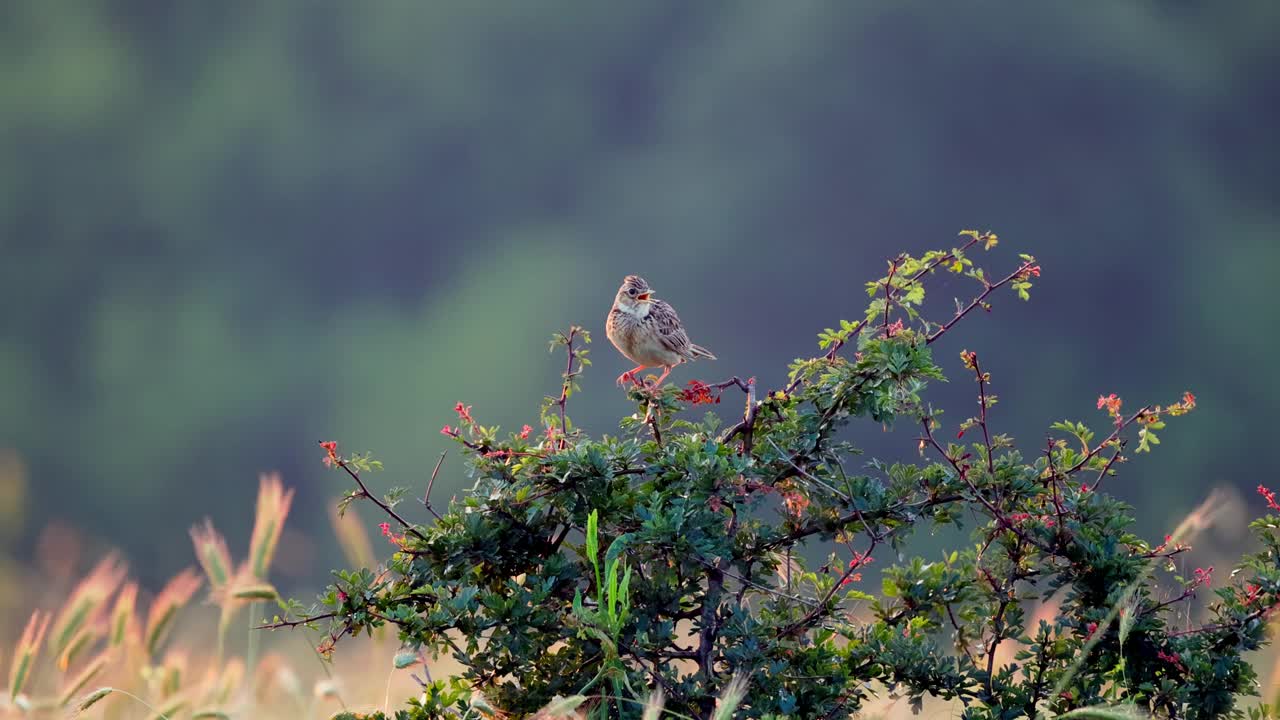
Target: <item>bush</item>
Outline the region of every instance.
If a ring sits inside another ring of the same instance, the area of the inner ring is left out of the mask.
[[[1155,545],[1133,534],[1131,509],[1102,490],[1131,452],[1149,452],[1166,422],[1195,408],[1190,392],[1172,404],[1126,409],[1114,394],[1097,399],[1108,420],[1102,439],[1082,421],[1055,422],[1047,445],[1026,457],[989,424],[991,379],[975,352],[959,353],[978,400],[976,413],[944,431],[939,412],[923,398],[930,381],[945,379],[932,351],[936,342],[1004,289],[1024,299],[1041,269],[1029,255],[997,280],[969,257],[998,243],[994,234],[966,231],[960,248],[892,259],[885,276],[866,285],[870,303],[864,316],[820,333],[821,356],[794,361],[786,388],[763,392],[753,379],[629,390],[638,412],[622,420],[622,435],[592,438],[571,423],[565,409],[587,360],[589,334],[575,327],[552,343],[567,354],[562,391],[543,405],[541,432],[502,433],[475,420],[470,406],[457,405],[459,425],[442,430],[461,446],[476,485],[442,514],[424,496],[433,524],[411,524],[396,510],[404,491],[380,498],[369,493],[361,475],[379,466],[367,456],[344,457],[328,442],[326,463],[349,474],[357,487],[344,502],[370,500],[388,514],[382,531],[397,547],[385,568],[343,572],[309,613],[296,605],[276,625],[327,623],[326,655],[340,638],[390,624],[398,628],[405,658],[451,656],[465,668],[459,678],[423,679],[423,693],[394,716],[399,720],[585,710],[595,717],[636,717],[661,705],[674,716],[844,718],[862,707],[878,686],[918,704],[927,696],[960,700],[968,718],[1030,717],[1115,706],[1173,717],[1206,718],[1231,714],[1256,677],[1241,655],[1263,644],[1266,615],[1280,600],[1280,543],[1273,516],[1253,524],[1264,551],[1245,557],[1230,586],[1218,588],[1207,624],[1174,630],[1171,615],[1211,583],[1211,569],[1178,578],[1169,559],[1188,550],[1176,533]],[[919,462],[853,461],[859,450],[837,432],[855,419],[918,428]],[[881,593],[867,593],[861,576],[876,557],[891,556],[914,531],[941,526],[970,527],[974,543],[934,559],[915,558],[884,567]],[[956,273],[976,281],[976,297],[934,321],[925,310],[925,285],[937,273]],[[689,406],[719,402],[725,393],[746,395],[745,412],[724,429],[714,415],[688,420]],[[1054,596],[1057,614],[1032,623],[1025,612],[1028,602]],[[819,547],[825,561],[806,562]]]

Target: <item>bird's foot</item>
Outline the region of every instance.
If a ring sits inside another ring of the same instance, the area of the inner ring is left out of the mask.
[[[644,385],[638,378],[636,373],[643,368],[637,368],[623,373],[616,379],[616,383],[620,388],[628,384],[639,385]]]

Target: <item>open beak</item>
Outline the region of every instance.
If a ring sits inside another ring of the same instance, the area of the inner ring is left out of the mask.
[[[650,293],[641,293],[636,296],[637,301],[647,301],[650,297]]]

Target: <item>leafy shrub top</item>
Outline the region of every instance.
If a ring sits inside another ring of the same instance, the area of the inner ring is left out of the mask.
[[[1054,423],[1048,443],[1025,455],[989,422],[992,379],[975,352],[960,352],[960,363],[975,387],[977,411],[948,430],[924,395],[931,381],[944,379],[933,345],[1004,287],[1025,299],[1041,268],[1026,254],[1008,275],[990,277],[970,256],[998,244],[995,234],[966,231],[959,247],[892,259],[884,276],[867,284],[867,312],[819,334],[821,356],[794,361],[786,387],[762,392],[754,379],[628,390],[638,410],[622,421],[620,436],[589,437],[565,413],[588,357],[589,334],[576,327],[554,339],[567,357],[561,392],[544,403],[541,432],[503,433],[476,420],[469,405],[457,404],[458,425],[442,430],[462,447],[475,486],[441,514],[424,495],[432,524],[411,523],[396,510],[405,493],[371,495],[361,474],[379,467],[367,456],[344,457],[328,442],[326,462],[350,475],[357,487],[344,502],[367,498],[387,513],[382,531],[396,547],[385,567],[340,572],[316,608],[291,607],[273,626],[327,623],[326,654],[340,638],[393,623],[409,656],[451,656],[465,668],[459,678],[431,679],[396,719],[532,714],[554,702],[587,708],[594,716],[640,717],[647,697],[677,717],[735,713],[743,717],[847,718],[881,686],[918,704],[926,695],[961,701],[966,718],[1032,717],[1121,704],[1172,717],[1207,718],[1235,713],[1237,694],[1250,692],[1256,675],[1241,655],[1262,645],[1265,617],[1280,598],[1280,544],[1272,517],[1253,524],[1265,550],[1245,558],[1231,585],[1217,589],[1210,622],[1184,630],[1170,626],[1175,608],[1209,586],[1211,568],[1161,586],[1154,577],[1171,573],[1171,558],[1187,550],[1176,534],[1155,545],[1133,534],[1131,509],[1102,490],[1129,454],[1151,450],[1166,420],[1194,409],[1195,397],[1128,410],[1116,395],[1098,398],[1108,422],[1103,436],[1077,420]],[[854,461],[859,450],[837,433],[854,419],[915,427],[919,462]],[[974,543],[936,558],[883,563],[917,528],[969,527]],[[976,295],[936,321],[925,312],[925,286],[936,273],[958,273],[976,282]],[[741,418],[724,428],[713,413],[693,420],[685,410],[741,392],[747,403]],[[887,564],[878,595],[864,589],[861,575],[869,562]],[[1027,620],[1028,603],[1053,597],[1058,605],[1051,619]],[[726,705],[725,688],[737,676],[740,689]]]

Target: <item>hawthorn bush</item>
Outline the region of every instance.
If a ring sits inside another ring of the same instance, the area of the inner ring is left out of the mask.
[[[1084,708],[1124,708],[1169,717],[1207,718],[1238,714],[1237,697],[1254,691],[1255,673],[1241,655],[1262,645],[1267,614],[1280,600],[1280,541],[1274,516],[1253,523],[1263,551],[1244,558],[1230,585],[1218,588],[1205,625],[1173,627],[1173,613],[1210,584],[1209,570],[1178,578],[1171,558],[1189,549],[1175,536],[1154,544],[1134,534],[1131,508],[1104,493],[1104,484],[1130,456],[1153,448],[1166,420],[1194,409],[1195,397],[1127,410],[1116,395],[1099,397],[1105,431],[1072,420],[1053,424],[1047,444],[1024,455],[988,422],[996,397],[980,357],[966,349],[956,364],[975,389],[975,412],[946,428],[924,394],[930,382],[945,379],[933,347],[975,309],[989,310],[994,292],[1011,290],[1024,300],[1041,268],[1026,254],[1007,275],[989,276],[970,257],[997,245],[995,234],[965,231],[957,248],[892,259],[884,276],[865,285],[870,305],[861,317],[819,334],[819,356],[793,362],[787,386],[764,392],[752,379],[628,390],[637,412],[622,420],[619,436],[590,437],[565,412],[587,359],[589,334],[575,327],[552,342],[567,356],[561,391],[543,404],[540,428],[505,434],[476,420],[469,405],[457,404],[458,425],[442,430],[460,445],[475,486],[441,512],[426,493],[421,500],[433,522],[411,523],[397,509],[407,493],[371,494],[361,475],[381,466],[366,455],[344,457],[327,441],[325,463],[348,474],[356,486],[344,501],[369,500],[387,514],[382,529],[396,549],[384,567],[341,572],[315,607],[293,604],[270,627],[308,625],[328,630],[320,653],[329,654],[339,638],[394,624],[404,645],[396,665],[450,656],[464,668],[457,678],[422,678],[423,693],[394,714],[397,720],[585,711],[594,717],[638,717],[661,706],[675,717],[847,718],[879,690],[907,698],[916,709],[927,695],[960,702],[966,718],[1046,717]],[[839,431],[856,419],[915,428],[916,462],[867,461]],[[940,526],[968,527],[974,542],[936,558],[889,562],[912,533]],[[940,272],[974,280],[976,296],[932,320],[925,308],[925,286]],[[693,420],[690,406],[718,402],[726,393],[745,396],[745,412],[725,428],[713,413]],[[861,575],[873,560],[885,566],[880,593],[867,593]],[[1053,596],[1058,606],[1050,620],[1028,621],[1028,606]]]

